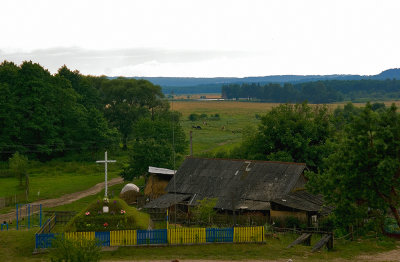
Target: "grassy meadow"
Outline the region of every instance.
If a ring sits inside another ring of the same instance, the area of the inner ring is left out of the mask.
[[[228,150],[241,142],[242,134],[242,130],[248,126],[256,127],[260,120],[256,119],[256,115],[263,116],[274,107],[279,106],[279,103],[263,103],[235,101],[188,101],[182,100],[180,101],[174,101],[171,107],[182,114],[182,119],[181,124],[188,136],[190,131],[192,131],[193,145],[193,154],[200,157],[203,153],[210,152],[216,152],[220,150]],[[208,116],[216,114],[220,114],[220,120],[215,121],[206,121],[207,125],[202,121],[193,121],[188,120],[189,115],[193,113],[198,114],[207,114]],[[339,106],[343,107],[347,103],[336,103],[334,104],[328,104],[328,109],[333,110]],[[393,102],[400,108],[400,101],[387,101],[385,106],[390,106]],[[354,103],[354,105],[360,107],[365,105],[365,103]],[[205,94],[209,97],[217,98],[216,94]],[[192,128],[192,126],[200,126],[201,130]]]
[[[28,199],[29,203],[35,201],[42,199],[56,198],[66,194],[84,190],[90,188],[96,184],[104,181],[104,165],[93,163],[95,162],[66,162],[58,160],[42,163],[34,161],[30,161],[28,172],[30,189]],[[12,196],[16,194],[24,193],[24,187],[19,187],[19,181],[14,177],[0,177],[0,197]],[[109,179],[117,177],[121,170],[121,165],[117,164],[110,164],[108,171]]]
[[[241,130],[247,126],[257,126],[259,121],[256,117],[256,114],[261,115],[266,114],[273,107],[279,105],[270,103],[252,103],[229,101],[175,101],[172,106],[174,110],[182,113],[182,119],[181,123],[187,135],[192,131],[193,145],[193,151],[194,155],[200,155],[206,152],[215,152],[221,149],[226,149],[238,144],[241,140]],[[208,123],[206,124],[201,121],[193,121],[188,120],[189,115],[193,113],[200,114],[207,114],[208,116],[216,114],[220,114],[220,120],[204,121]],[[201,130],[192,128],[192,126],[200,126]]]

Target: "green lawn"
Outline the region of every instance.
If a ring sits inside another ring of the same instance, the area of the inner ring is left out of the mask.
[[[100,182],[104,181],[104,166],[96,163],[80,162],[51,161],[46,163],[31,162],[28,172],[29,176],[30,189],[28,202],[36,201],[42,199],[55,198],[65,194],[84,190],[89,188]],[[19,181],[13,177],[8,177],[6,178],[0,178],[0,197],[9,196],[24,192],[23,188],[19,187]],[[118,175],[121,170],[121,165],[114,164],[116,165],[109,165],[109,178],[119,177]]]
[[[268,239],[266,244],[212,244],[184,246],[156,247],[122,247],[115,251],[109,252],[104,252],[102,258],[106,260],[125,260],[133,257],[137,260],[157,260],[164,259],[168,260],[179,259],[191,259],[234,260],[273,260],[278,259],[286,261],[291,258],[294,261],[334,261],[339,258],[344,259],[349,261],[362,254],[370,254],[387,251],[396,248],[396,242],[390,239],[385,238],[381,239],[367,239],[360,241],[339,241],[335,242],[335,248],[331,251],[324,249],[321,252],[311,253],[311,247],[301,245],[288,249],[285,247],[298,236],[296,235],[291,235],[287,236],[280,236],[280,240],[274,239]]]

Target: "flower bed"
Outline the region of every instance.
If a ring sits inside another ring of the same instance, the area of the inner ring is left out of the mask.
[[[74,217],[66,226],[66,231],[84,232],[85,231],[98,231],[96,232],[105,231],[135,229],[148,229],[150,219],[148,214],[140,212],[135,208],[128,206],[122,199],[112,199],[110,200],[106,199],[104,200],[99,200],[92,202],[89,206]],[[103,207],[108,206],[108,213],[103,213]]]

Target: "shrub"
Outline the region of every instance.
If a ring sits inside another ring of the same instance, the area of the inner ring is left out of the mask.
[[[188,119],[193,122],[196,121],[198,121],[200,117],[198,114],[194,113],[193,113],[189,115]]]
[[[207,224],[211,224],[213,219],[216,215],[217,212],[214,209],[215,206],[217,202],[217,198],[205,198],[203,199],[198,201],[199,203],[194,210],[193,214],[196,220],[201,223]]]
[[[62,235],[57,236],[52,242],[53,248],[50,252],[50,261],[55,262],[95,262],[100,261],[101,254],[100,253],[101,248],[98,244],[98,240],[93,240],[81,239],[76,241],[62,237]]]
[[[301,223],[299,219],[295,217],[291,216],[290,216],[285,219],[285,223],[287,228],[299,228],[301,227]]]
[[[217,113],[213,115],[211,114],[209,118],[208,119],[208,120],[213,121],[219,121],[220,119],[220,115]]]

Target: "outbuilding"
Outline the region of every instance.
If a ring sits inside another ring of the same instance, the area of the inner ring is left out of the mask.
[[[205,198],[216,198],[217,202],[215,207],[220,213],[258,215],[263,215],[264,221],[277,221],[291,216],[310,224],[316,220],[318,216],[328,213],[330,209],[323,206],[322,197],[311,194],[305,189],[306,179],[303,172],[307,169],[305,163],[296,163],[269,161],[239,160],[233,159],[216,159],[187,157],[165,189],[167,193],[148,203],[144,208],[153,209],[166,209],[177,208],[181,211],[189,213],[191,207],[198,205],[199,201]]]

